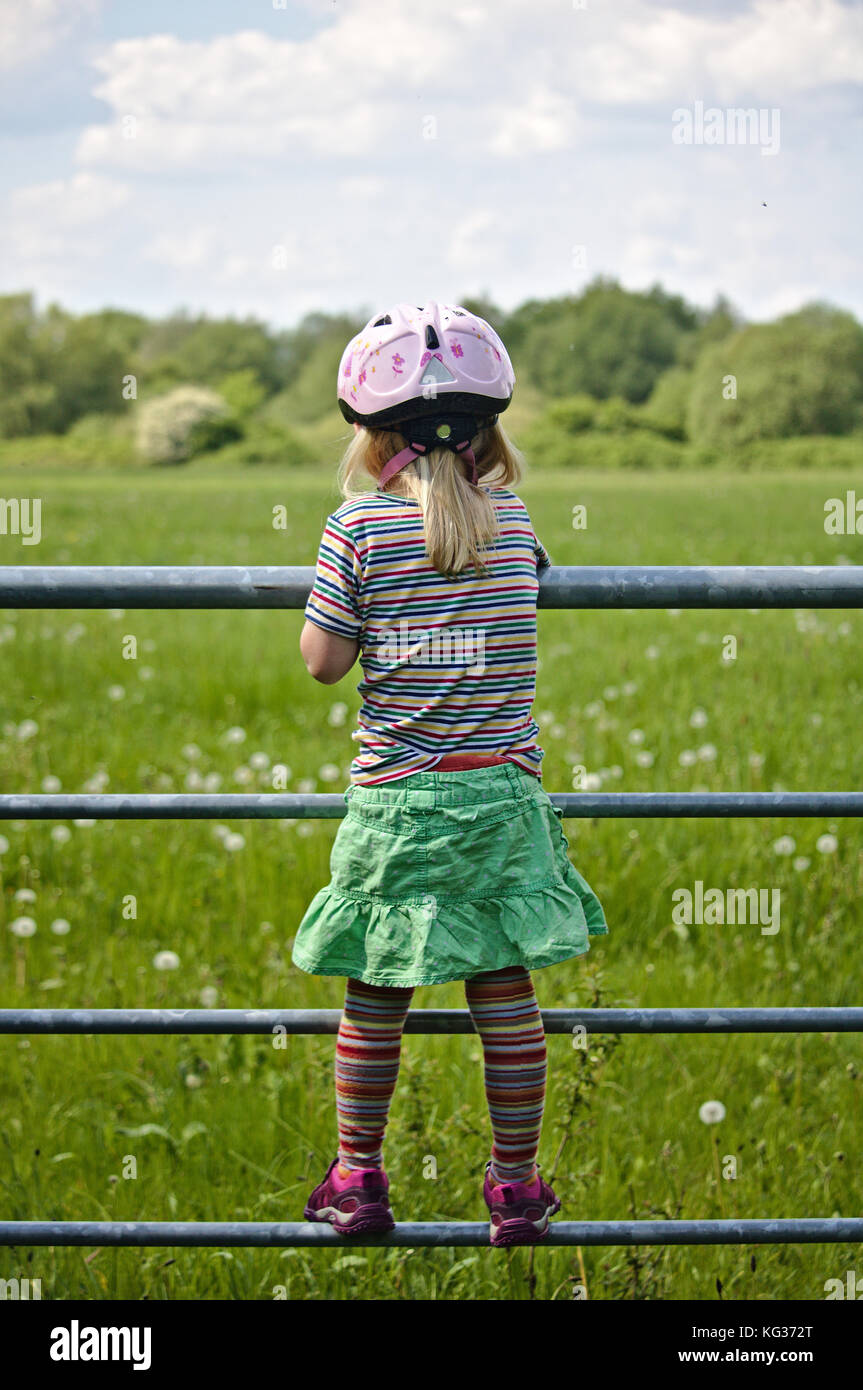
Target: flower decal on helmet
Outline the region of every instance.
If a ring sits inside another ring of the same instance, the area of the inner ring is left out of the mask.
[[[402,373],[405,362],[405,360],[400,353],[395,353],[392,357],[393,368],[396,373]]]

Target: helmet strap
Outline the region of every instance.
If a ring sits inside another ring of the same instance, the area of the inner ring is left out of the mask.
[[[471,484],[476,486],[478,478],[475,455],[471,447],[471,440],[480,428],[495,421],[482,421],[462,413],[454,413],[445,421],[423,418],[403,422],[395,427],[407,441],[407,445],[385,464],[378,481],[378,491],[382,491],[386,483],[407,464],[436,448],[444,448],[465,458],[471,468]],[[438,430],[446,427],[446,437],[439,435]]]
[[[379,477],[377,491],[383,491],[385,485],[392,477],[409,463],[428,452],[427,446],[416,441],[409,444],[386,463]],[[475,456],[468,439],[457,445],[448,445],[451,451],[466,459],[471,467],[471,484],[476,486],[478,479]]]

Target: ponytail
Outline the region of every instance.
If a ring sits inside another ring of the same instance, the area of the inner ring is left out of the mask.
[[[478,486],[467,481],[467,462],[448,449],[434,449],[407,464],[386,484],[384,492],[416,501],[422,511],[426,552],[430,564],[441,574],[455,576],[472,565],[479,576],[489,573],[481,553],[500,535],[497,511],[486,489],[494,486],[507,487],[521,479],[524,457],[507,437],[499,422],[478,432],[472,443],[477,468]],[[368,494],[369,488],[354,487],[354,476],[364,470],[375,486],[385,465],[407,442],[397,430],[361,428],[349,443],[339,467],[339,485],[345,499]]]

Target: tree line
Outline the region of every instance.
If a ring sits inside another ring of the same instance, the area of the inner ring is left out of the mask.
[[[555,432],[561,440],[589,431],[648,431],[667,440],[711,447],[738,446],[762,439],[849,434],[863,429],[863,328],[850,312],[819,302],[768,323],[747,323],[722,295],[706,310],[656,286],[637,293],[601,276],[578,294],[528,301],[509,313],[487,300],[466,298],[464,305],[488,320],[506,341],[519,381],[529,384],[542,407],[533,429],[533,443],[550,447]],[[334,415],[334,379],[342,349],[373,310],[361,309],[355,314],[310,313],[294,328],[275,332],[258,319],[213,318],[181,311],[158,320],[114,307],[76,316],[55,303],[39,310],[31,292],[0,296],[0,438],[72,434],[95,442],[140,417],[144,405],[163,404],[151,437],[157,442],[183,435],[166,403],[175,396],[193,434],[163,462],[246,438],[256,440],[257,456],[276,458],[292,438],[299,453],[302,429]],[[154,442],[154,462],[164,443]]]

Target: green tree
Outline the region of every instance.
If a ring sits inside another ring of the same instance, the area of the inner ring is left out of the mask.
[[[54,390],[47,378],[47,345],[42,339],[40,323],[31,293],[0,296],[0,437],[13,437],[30,434],[39,429],[48,415],[54,399]]]
[[[269,393],[278,389],[282,381],[278,344],[265,325],[251,317],[244,319],[211,319],[203,315],[191,320],[185,312],[180,312],[166,319],[153,324],[140,343],[139,351],[142,379],[140,388],[143,394],[171,376],[212,386],[226,374],[251,369]]]
[[[76,419],[91,413],[118,413],[128,407],[123,395],[123,379],[134,369],[133,352],[126,329],[101,313],[72,317],[52,304],[47,311],[44,333],[50,342],[46,371],[53,390],[53,397],[44,425],[49,430],[62,434]]]
[[[816,302],[771,324],[752,324],[702,351],[695,366],[687,416],[688,435],[697,444],[733,446],[764,438],[846,433],[863,424],[863,328],[850,313]]]
[[[693,382],[693,372],[690,367],[674,366],[659,377],[649,398],[642,408],[644,423],[660,430],[671,438],[684,439],[686,434],[689,404]]]
[[[634,403],[646,400],[659,376],[675,362],[683,340],[697,329],[698,315],[678,297],[668,295],[657,286],[645,293],[628,292],[612,280],[597,279],[579,295],[544,302],[530,301],[514,312],[506,322],[506,337],[516,365],[541,391],[556,397],[585,393],[601,400],[615,395]]]

